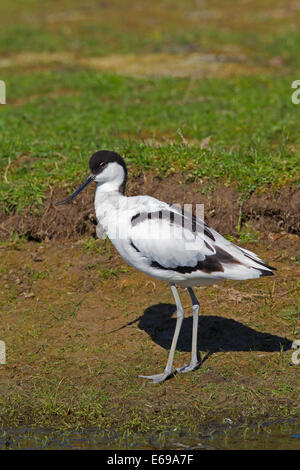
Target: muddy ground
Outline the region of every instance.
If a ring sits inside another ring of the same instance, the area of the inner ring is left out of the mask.
[[[236,234],[239,226],[245,226],[250,223],[252,228],[264,233],[273,232],[285,232],[300,235],[300,189],[296,186],[284,186],[277,190],[266,188],[262,192],[254,191],[250,197],[244,201],[239,193],[235,188],[220,182],[213,185],[203,181],[187,182],[187,175],[174,174],[162,179],[153,173],[148,172],[138,176],[128,183],[127,195],[147,194],[173,204],[192,204],[193,209],[198,204],[204,204],[204,213],[206,221],[214,228],[224,234]],[[43,205],[34,211],[30,208],[8,216],[0,210],[0,240],[4,241],[15,233],[30,240],[34,240],[75,238],[79,235],[87,235],[94,236],[96,220],[93,207],[94,187],[90,186],[71,205],[56,207],[54,203],[66,197],[66,191],[59,188],[50,188]]]
[[[8,236],[14,225],[32,241],[16,238],[0,245],[1,299],[0,338],[6,342],[8,364],[0,366],[1,408],[0,415],[2,423],[8,426],[35,425],[42,427],[61,426],[67,428],[96,425],[102,430],[118,429],[124,432],[159,432],[165,429],[197,429],[204,424],[221,425],[227,417],[235,423],[299,415],[299,366],[291,365],[291,342],[299,337],[300,249],[298,208],[300,192],[294,189],[289,197],[284,188],[278,195],[253,195],[241,209],[249,230],[259,235],[255,242],[239,241],[278,269],[275,276],[244,282],[229,281],[217,286],[195,289],[200,302],[199,345],[203,363],[199,369],[190,374],[178,374],[158,387],[139,378],[139,374],[149,374],[161,372],[165,365],[175,326],[175,308],[170,289],[162,282],[152,280],[125,264],[108,241],[94,240],[93,187],[70,205],[56,210],[51,202],[65,196],[65,192],[53,192],[51,200],[46,201],[42,218],[15,215],[2,225]],[[181,184],[177,176],[169,176],[167,186],[160,179],[145,175],[129,187],[129,194],[144,192],[172,202],[205,202],[205,215],[212,226],[224,233],[235,234],[239,215],[239,205],[235,192],[228,187],[205,194],[200,193],[195,183]],[[191,343],[191,306],[186,291],[181,290],[186,315],[175,358],[175,366],[180,366],[189,361]]]

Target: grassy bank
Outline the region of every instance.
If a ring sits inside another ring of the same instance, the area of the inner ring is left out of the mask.
[[[291,102],[291,84],[297,77],[300,37],[295,28],[300,22],[300,12],[282,1],[242,3],[213,1],[201,7],[193,0],[180,4],[166,0],[150,3],[131,2],[130,10],[123,0],[105,3],[69,0],[38,3],[19,0],[13,3],[3,0],[0,12],[0,79],[5,80],[7,88],[7,106],[1,106],[0,123],[1,144],[0,155],[0,205],[6,213],[34,204],[42,204],[45,193],[56,185],[64,186],[77,182],[87,170],[88,157],[95,149],[108,148],[119,151],[134,170],[154,169],[159,175],[182,170],[187,178],[219,180],[235,185],[245,196],[260,187],[268,188],[293,183],[299,184],[299,136],[298,127],[300,107]]]
[[[193,81],[173,78],[135,79],[88,71],[77,71],[63,68],[58,71],[10,74],[2,75],[8,85],[8,92],[13,101],[1,109],[0,133],[1,137],[0,161],[2,176],[0,186],[0,203],[5,212],[19,210],[32,204],[43,204],[43,195],[53,186],[73,186],[88,173],[88,157],[98,148],[107,148],[119,151],[126,159],[132,170],[140,171],[155,170],[161,175],[183,171],[186,179],[214,181],[221,178],[225,183],[236,185],[241,193],[248,194],[261,187],[279,187],[285,184],[298,183],[300,173],[298,120],[300,110],[290,100],[290,78],[275,77],[241,77],[229,79],[225,82],[217,78]]]

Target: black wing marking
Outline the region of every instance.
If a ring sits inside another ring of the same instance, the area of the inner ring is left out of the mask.
[[[193,233],[203,231],[205,235],[213,241],[215,241],[215,238],[211,232],[208,226],[205,222],[199,221],[193,214],[185,212],[183,209],[178,209],[178,213],[170,210],[165,210],[163,209],[158,211],[152,212],[140,212],[134,215],[131,219],[132,226],[135,226],[140,223],[146,220],[153,220],[157,219],[160,220],[164,219],[169,221],[170,223],[189,229]],[[209,248],[214,251],[210,246]]]
[[[192,273],[198,271],[202,271],[206,273],[219,272],[224,272],[224,265],[229,264],[240,264],[242,263],[220,247],[215,247],[216,253],[213,255],[206,256],[203,261],[198,261],[195,266],[178,266],[174,268],[168,267],[163,266],[155,261],[151,261],[151,266],[159,269],[166,270],[172,270],[183,274],[188,273]]]
[[[252,257],[248,254],[243,251],[244,256],[245,256],[250,259],[254,262],[273,271],[274,269],[276,272],[276,268],[273,267],[269,265],[263,261],[261,260],[259,261]],[[271,274],[273,273],[269,274],[268,275],[273,275]],[[254,269],[258,269],[260,268],[256,268]],[[268,272],[270,271],[266,271],[264,272]],[[266,275],[268,274],[264,274]]]

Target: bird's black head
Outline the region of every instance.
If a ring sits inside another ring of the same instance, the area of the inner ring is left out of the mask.
[[[96,176],[100,174],[107,166],[110,163],[117,163],[123,167],[125,174],[126,179],[127,177],[127,170],[126,165],[122,157],[117,153],[112,151],[104,150],[100,150],[93,154],[90,159],[89,164],[90,169],[92,174]]]
[[[117,189],[124,195],[127,177],[127,170],[126,165],[122,157],[116,152],[105,150],[100,150],[93,154],[90,159],[89,164],[91,174],[81,186],[70,196],[66,199],[57,203],[56,205],[64,204],[75,198],[90,182],[95,181],[101,184],[109,182],[114,183]]]

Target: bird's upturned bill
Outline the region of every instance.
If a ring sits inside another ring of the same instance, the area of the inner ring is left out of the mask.
[[[77,196],[88,184],[95,180],[95,176],[94,175],[90,175],[80,187],[70,196],[64,200],[60,201],[55,204],[56,206],[64,204],[69,202]]]

